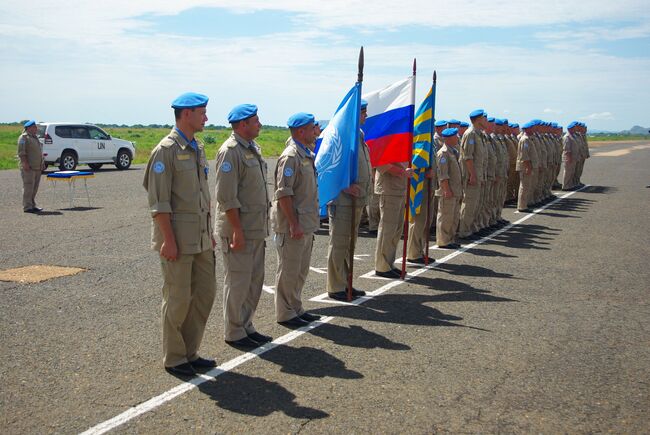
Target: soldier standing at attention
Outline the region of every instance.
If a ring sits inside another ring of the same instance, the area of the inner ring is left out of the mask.
[[[262,125],[257,114],[257,106],[249,103],[235,106],[228,115],[228,119],[233,129],[231,136],[223,143],[216,155],[216,233],[220,239],[225,271],[224,282],[224,306],[225,342],[234,347],[245,348],[254,348],[266,342],[271,342],[272,338],[257,332],[253,324],[253,317],[258,304],[264,282],[265,262],[265,239],[268,234],[268,222],[269,198],[266,186],[267,165],[262,157],[260,148],[254,140],[259,134]]]
[[[407,162],[385,164],[376,168],[375,194],[379,195],[380,219],[375,254],[375,274],[380,277],[391,278],[401,278],[401,271],[393,267],[396,256],[396,249],[403,232],[404,222],[405,200],[407,189],[407,184],[413,173]]]
[[[42,211],[42,208],[36,206],[35,199],[39,186],[42,171],[44,168],[44,162],[41,143],[36,135],[37,129],[37,125],[33,119],[24,123],[24,129],[18,140],[18,156],[20,160],[20,167],[23,184],[23,210],[27,213],[37,213]]]
[[[564,172],[562,190],[566,191],[575,189],[574,179],[577,158],[576,158],[578,149],[575,134],[577,124],[575,121],[568,124],[567,131],[563,138],[563,150]]]
[[[198,352],[216,292],[214,248],[215,244],[211,234],[210,199],[207,161],[202,143],[195,139],[195,133],[202,131],[207,120],[206,111],[208,97],[200,94],[187,93],[180,96],[172,102],[176,126],[152,151],[146,168],[143,184],[148,193],[149,208],[153,218],[152,247],[159,252],[164,282],[163,286],[162,321],[164,366],[169,373],[179,376],[194,376],[197,369],[207,369],[217,366],[214,360],[199,357]]]
[[[302,306],[301,295],[309,270],[315,232],[319,226],[319,207],[317,181],[314,163],[314,156],[307,146],[315,140],[314,116],[306,113],[298,113],[291,116],[287,122],[291,135],[284,150],[278,160],[275,171],[275,188],[271,218],[275,234],[274,240],[278,255],[278,266],[276,276],[275,309],[277,322],[287,327],[301,327],[321,317],[305,312]]]
[[[485,179],[483,168],[485,159],[485,149],[481,132],[482,126],[484,122],[484,110],[478,109],[469,114],[472,125],[463,135],[461,143],[460,156],[461,172],[463,180],[463,199],[461,204],[460,219],[458,234],[459,238],[469,238],[473,232],[473,226],[478,213],[481,200],[482,185]]]
[[[532,212],[528,206],[533,190],[532,182],[534,181],[534,168],[532,162],[532,158],[531,154],[532,150],[531,142],[528,134],[530,134],[534,125],[531,121],[523,125],[523,131],[519,139],[516,165],[516,169],[519,173],[520,185],[518,195],[517,210],[520,212]]]
[[[462,197],[462,183],[460,166],[457,159],[459,153],[457,149],[458,141],[458,130],[454,128],[447,128],[441,133],[445,144],[436,152],[437,168],[439,187],[435,194],[439,199],[437,219],[436,241],[439,248],[448,249],[457,249],[461,246],[455,241],[460,215],[460,208]]]
[[[330,236],[328,250],[327,287],[328,296],[334,300],[347,301],[346,291],[350,267],[349,260],[349,253],[350,247],[356,244],[362,209],[366,206],[371,189],[371,167],[369,150],[364,138],[363,131],[360,129],[357,168],[357,181],[343,190],[335,200],[328,205],[329,227]],[[364,125],[367,115],[367,101],[361,100],[360,125]],[[352,294],[353,298],[366,295],[364,291],[353,288]],[[355,200],[353,208],[352,196]]]

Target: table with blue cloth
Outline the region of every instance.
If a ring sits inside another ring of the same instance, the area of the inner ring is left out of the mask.
[[[76,181],[83,180],[86,196],[88,203],[88,207],[90,207],[90,198],[86,180],[90,178],[94,178],[94,173],[89,171],[59,171],[47,175],[47,178],[50,182],[53,188],[54,199],[56,202],[56,186],[57,182],[64,182],[68,183],[68,195],[70,208],[74,208],[74,201],[76,193]]]

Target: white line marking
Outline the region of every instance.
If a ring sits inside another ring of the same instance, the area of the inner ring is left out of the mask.
[[[262,290],[266,292],[267,293],[271,294],[275,294],[274,286],[271,286],[263,285]]]
[[[311,267],[310,265],[310,270],[320,274],[327,274],[327,272],[326,268],[321,268]]]
[[[102,434],[116,428],[141,415],[155,409],[181,395],[192,390],[203,383],[214,380],[219,376],[272,349],[279,345],[289,343],[307,332],[332,321],[336,317],[328,316],[282,336],[273,341],[224,363],[204,374],[200,375],[138,405],[129,409],[114,417],[84,431],[81,435]],[[397,286],[401,285],[441,264],[445,263],[472,248],[485,242],[532,217],[550,206],[588,187],[588,184],[580,189],[568,193],[559,197],[553,201],[499,230],[481,239],[463,247],[438,260],[434,264],[420,268],[410,273],[405,280],[394,280],[375,290],[367,293],[371,296],[377,296]],[[327,293],[325,293],[310,299],[311,301],[349,305],[360,305],[372,297],[361,297],[350,302],[336,301],[328,298]]]

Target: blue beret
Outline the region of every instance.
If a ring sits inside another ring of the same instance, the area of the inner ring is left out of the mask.
[[[175,109],[188,109],[207,106],[208,102],[208,97],[204,95],[192,92],[188,92],[183,94],[179,96],[172,102],[171,107]]]
[[[506,118],[502,119],[502,120],[504,124],[508,124],[509,122],[507,118]]]
[[[23,128],[27,128],[33,125],[35,125],[36,122],[34,120],[30,120],[26,122],[25,122],[23,126],[25,127]]]
[[[554,128],[557,128],[558,126],[558,124],[554,122],[552,124],[551,122],[551,126]]]
[[[240,104],[232,109],[228,115],[228,122],[232,123],[240,121],[247,119],[256,115],[258,109],[256,105],[252,104]]]
[[[503,119],[495,119],[495,124],[498,125],[504,125],[505,123]]]
[[[569,129],[573,128],[579,124],[575,121],[571,122],[567,127],[567,129]]]
[[[537,125],[534,121],[530,121],[522,126],[523,129],[528,129],[534,127],[536,125]]]
[[[515,124],[511,124],[510,127],[515,128],[519,128],[519,124],[517,123],[513,123]]]
[[[455,119],[450,119],[449,121],[448,119],[448,124],[460,125],[460,121]]]
[[[321,123],[317,120],[314,120],[314,124],[315,126],[319,126],[320,124]]]
[[[361,99],[361,106],[360,106],[362,110],[367,108],[368,104],[368,103],[365,99]]]
[[[476,109],[469,114],[469,118],[472,119],[477,118],[484,115],[485,113],[486,112],[482,109]]]
[[[489,117],[488,116],[487,121],[492,123],[495,122],[495,118],[493,117]]]
[[[462,127],[469,127],[469,123],[465,122],[461,122],[460,125]]]
[[[315,121],[314,115],[304,112],[300,112],[293,115],[288,119],[287,124],[289,128],[298,128],[306,125]]]
[[[445,137],[449,137],[454,136],[458,134],[458,129],[456,128],[448,128],[442,131],[442,136]]]
[[[439,120],[434,123],[435,128],[436,127],[440,127],[448,125],[446,120]]]

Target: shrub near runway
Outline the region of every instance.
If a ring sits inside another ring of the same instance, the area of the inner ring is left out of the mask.
[[[151,151],[160,140],[169,132],[170,128],[166,127],[144,127],[140,126],[128,127],[113,127],[97,124],[113,137],[135,142],[136,146],[136,155],[133,163],[146,163]],[[16,155],[17,149],[17,140],[22,131],[22,126],[18,124],[0,125],[0,169],[18,169],[18,163]],[[257,141],[261,145],[264,158],[279,156],[284,148],[286,139],[290,136],[287,128],[270,126],[264,126]],[[210,161],[215,157],[217,150],[223,142],[231,133],[231,128],[209,126],[196,136],[205,144],[207,157]]]

